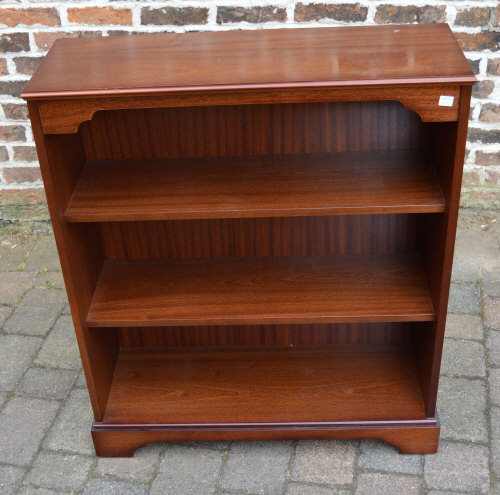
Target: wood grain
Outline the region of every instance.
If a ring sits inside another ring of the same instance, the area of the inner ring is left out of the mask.
[[[197,158],[190,159],[93,161],[86,164],[64,215],[67,221],[76,222],[221,218],[383,213],[423,213],[444,211],[446,206],[434,171],[425,153],[413,151],[372,151],[372,152]]]
[[[384,321],[430,321],[434,319],[434,312],[422,266],[416,255],[404,255],[285,257],[124,261],[105,261],[86,321],[88,326],[125,326],[253,324]]]
[[[62,39],[57,41],[23,92],[23,98],[52,98],[56,97],[129,94],[142,95],[151,93],[218,89],[223,90],[243,88],[311,88],[335,86],[391,85],[406,83],[475,83],[474,75],[449,27],[445,24],[420,24],[422,25],[376,26],[185,33],[181,34],[159,34],[102,38],[85,37],[74,39]]]

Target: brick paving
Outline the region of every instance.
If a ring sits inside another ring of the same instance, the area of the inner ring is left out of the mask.
[[[92,416],[52,235],[46,229],[17,235],[8,229],[0,230],[0,495],[59,495],[63,494],[104,495],[378,495],[453,495],[500,494],[500,212],[464,210],[460,216],[438,405],[442,427],[440,449],[437,455],[400,456],[394,448],[379,441],[329,441],[150,444],[136,451],[134,458],[95,458],[89,430]]]

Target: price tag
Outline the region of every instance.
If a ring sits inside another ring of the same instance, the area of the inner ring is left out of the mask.
[[[439,99],[439,106],[450,107],[452,107],[454,103],[454,96],[446,95],[441,95]]]

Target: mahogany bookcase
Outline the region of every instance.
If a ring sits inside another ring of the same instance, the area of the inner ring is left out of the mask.
[[[436,399],[444,331],[473,74],[447,24],[185,33],[58,40],[22,93],[28,105],[59,254],[95,418],[92,434],[98,456],[124,456],[150,441],[358,438],[379,438],[397,446],[401,453],[431,453],[437,450],[439,432]]]

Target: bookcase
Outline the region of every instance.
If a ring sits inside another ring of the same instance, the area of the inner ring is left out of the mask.
[[[473,74],[447,24],[158,34],[58,40],[22,93],[28,105],[67,292],[95,419],[91,432],[98,456],[127,456],[151,441],[378,438],[395,445],[401,453],[431,453],[437,450],[439,432],[436,399],[443,340]]]

